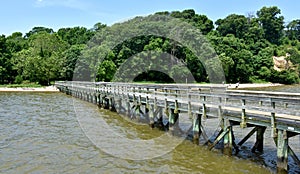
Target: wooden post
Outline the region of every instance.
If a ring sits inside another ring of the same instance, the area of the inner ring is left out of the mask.
[[[201,127],[201,115],[199,114],[194,113],[193,116],[193,142],[198,145],[199,145],[199,140],[201,132],[200,125]]]
[[[109,98],[105,97],[104,100],[104,109],[109,109],[109,104],[110,106],[109,102]]]
[[[202,109],[202,117],[205,118],[207,117],[207,112],[206,105],[205,101],[206,103],[206,96],[203,96],[203,100]]]
[[[157,97],[155,97],[154,100],[154,104],[153,105],[155,110],[158,109],[157,102]]]
[[[175,133],[175,129],[176,129],[178,125],[178,121],[179,115],[178,113],[174,112],[176,110],[172,108],[170,109],[171,111],[169,117],[169,132],[170,130],[173,135]]]
[[[271,101],[271,106],[273,110],[271,113],[271,137],[277,137],[276,126],[275,110],[275,102]]]
[[[257,131],[256,136],[256,140],[255,144],[251,150],[254,153],[256,150],[262,153],[263,151],[264,134],[264,133],[266,129],[266,127],[262,126],[256,126],[257,130],[256,133]]]
[[[149,113],[150,127],[153,128],[154,128],[154,109],[152,105],[149,105]]]
[[[169,116],[169,111],[167,98],[165,98],[164,108],[165,112],[166,115]]]
[[[188,94],[188,117],[191,118],[192,118],[192,111],[191,100],[191,96],[192,95]]]
[[[151,128],[154,128],[154,110],[153,106],[149,103],[149,98],[147,95],[146,100],[146,110],[148,110],[149,119],[149,123]],[[147,90],[149,90],[148,88]]]
[[[122,112],[122,96],[120,97],[119,95],[119,98],[117,100],[118,104],[118,108],[117,112],[120,113]]]
[[[126,106],[127,110],[126,108],[126,114],[129,118],[130,116],[131,109],[130,104],[130,100],[129,93],[127,93]]]
[[[97,104],[97,93],[95,91],[94,95],[94,99],[93,103],[96,104]]]
[[[221,107],[222,102],[222,98],[220,97],[217,99],[219,100],[218,107],[218,114],[219,120],[223,120],[221,122],[221,126],[220,124],[221,128],[225,129],[224,128],[224,122],[222,112],[222,105]]]
[[[288,173],[288,141],[287,132],[284,130],[278,130],[277,145],[277,173],[283,174]]]
[[[180,113],[179,112],[178,100],[175,100],[174,106],[175,104],[174,109],[174,113],[176,114]]]
[[[240,127],[243,128],[247,127],[246,122],[246,113],[245,109],[246,101],[245,99],[242,99],[242,116],[241,120]]]
[[[161,107],[157,107],[156,111],[157,109],[157,116],[158,114],[157,118],[158,117],[157,121],[157,125],[161,128],[165,127],[164,126],[163,121],[163,109]]]
[[[227,129],[227,133],[224,136],[224,147],[223,152],[225,155],[232,156],[233,141],[232,134],[232,126],[230,124],[229,120],[225,119],[227,120],[224,120],[224,128],[223,128],[225,132]]]
[[[140,109],[139,108],[137,100],[135,94],[133,94],[133,107],[132,105],[133,111],[131,117],[132,119],[136,119],[136,117],[139,113],[136,111]],[[135,88],[134,89],[135,91]]]
[[[101,107],[102,105],[102,100],[101,93],[99,93],[98,96],[98,106]]]
[[[101,104],[104,109],[106,101],[106,99],[105,101],[106,95],[105,94],[103,95],[102,96]]]
[[[89,101],[89,95],[87,91],[85,91],[85,101]]]

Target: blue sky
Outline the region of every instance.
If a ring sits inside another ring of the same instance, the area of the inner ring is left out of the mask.
[[[105,0],[107,1],[101,0],[4,0],[1,2],[0,19],[1,23],[0,34],[10,35],[12,33],[18,31],[25,33],[29,31],[36,26],[42,26],[52,28],[56,31],[60,28],[65,27],[83,26],[91,29],[95,23],[100,22],[110,25],[116,22],[120,22],[135,16],[151,14],[158,11],[171,11],[189,9],[194,9],[197,13],[206,15],[214,21],[220,18],[223,18],[230,14],[236,13],[245,15],[250,12],[254,13],[262,7],[265,6],[278,6],[281,10],[282,14],[285,18],[285,23],[294,19],[300,19],[300,0],[291,0],[287,1],[283,0],[250,0],[246,1],[238,0]]]

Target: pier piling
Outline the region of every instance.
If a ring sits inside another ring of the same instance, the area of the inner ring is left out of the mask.
[[[255,142],[251,150],[254,154],[257,151],[263,154],[264,148],[264,134],[267,127],[271,128],[271,136],[274,140],[277,146],[277,169],[278,173],[288,173],[288,156],[290,155],[295,163],[300,167],[300,160],[288,144],[289,137],[300,135],[300,94],[296,93],[284,93],[255,91],[229,90],[223,85],[214,85],[209,86],[194,84],[180,84],[179,86],[172,84],[139,84],[121,83],[91,82],[74,82],[56,82],[56,86],[60,91],[89,102],[97,104],[100,107],[126,115],[135,120],[146,120],[151,128],[158,127],[164,130],[168,128],[172,134],[179,133],[180,127],[179,118],[186,116],[191,122],[191,127],[194,143],[199,144],[200,136],[204,138],[205,144],[209,144],[209,149],[215,148],[218,143],[223,143],[222,152],[231,157],[234,148],[237,153],[239,150],[238,146],[242,146],[255,132],[256,136]],[[233,128],[238,124],[241,128],[254,127],[237,145],[235,143],[234,132]],[[212,126],[216,126],[216,130],[220,130],[219,135],[210,137],[207,134],[204,122],[212,122],[215,121]]]

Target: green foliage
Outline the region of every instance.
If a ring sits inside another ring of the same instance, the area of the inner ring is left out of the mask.
[[[287,28],[287,33],[286,31],[287,37],[291,40],[300,40],[300,19],[296,19],[298,20],[294,20],[289,23],[286,28]]]
[[[23,79],[21,75],[17,75],[14,82],[16,84],[21,84],[23,81]]]
[[[299,51],[295,48],[293,47],[288,48],[286,50],[286,54],[287,52],[290,56],[288,57],[288,61],[289,60],[294,64],[299,64],[300,62],[300,55]]]
[[[56,78],[60,76],[63,64],[63,60],[62,53],[67,47],[66,43],[65,43],[55,34],[51,34],[44,32],[40,32],[31,35],[28,40],[30,47],[14,54],[13,60],[14,68],[23,79],[27,79],[33,82],[38,82],[42,85],[49,85],[51,80],[55,80]]]
[[[213,23],[207,16],[203,15],[196,14],[194,10],[192,9],[189,9],[185,10],[181,11],[183,12],[175,11],[171,12],[170,16],[181,19],[185,21],[190,23],[199,29],[203,34],[207,34],[208,33],[214,28]],[[156,13],[159,14],[164,14],[168,15],[168,13],[164,12],[166,13]]]
[[[224,19],[220,19],[215,22],[216,26],[217,25],[219,26],[215,29],[223,36],[225,36],[228,34],[232,34],[239,38],[243,38],[245,36],[245,32],[247,32],[249,25],[248,27],[248,22],[246,17],[242,15],[239,15],[233,14],[228,16]]]
[[[226,56],[226,54],[225,53],[221,53],[219,56],[220,61],[221,59],[223,69],[226,77],[228,77],[230,75],[230,71],[234,66],[235,63],[234,62],[231,57]]]
[[[189,73],[189,69],[186,68],[188,67],[176,65],[172,67],[171,70],[170,75],[172,79],[176,79],[176,83],[184,83],[188,80],[188,76],[190,72]]]
[[[187,81],[207,82],[224,74],[228,83],[273,82],[291,84],[299,82],[300,62],[300,19],[295,19],[284,26],[284,17],[280,16],[281,12],[278,7],[263,7],[255,13],[246,15],[230,14],[223,19],[219,19],[215,22],[216,30],[213,22],[206,15],[198,14],[192,9],[169,12],[158,12],[147,17],[137,17],[125,23],[108,26],[99,22],[90,29],[83,27],[60,28],[56,33],[52,28],[40,27],[35,27],[23,36],[21,32],[16,32],[7,37],[3,35],[0,36],[0,84],[21,84],[27,81],[44,85],[49,85],[52,80],[87,80],[94,79],[101,81],[124,80],[166,82],[183,82]],[[143,28],[155,31],[172,31],[169,27],[181,25],[179,21],[183,21],[200,30],[196,32],[187,28],[182,31],[167,33],[160,33],[160,35],[143,35]],[[289,55],[286,59],[292,63],[281,71],[274,70],[273,56],[285,56]],[[180,35],[185,39],[181,42],[160,36],[161,35],[176,38]],[[200,50],[189,50],[194,46],[192,40],[196,40]],[[168,17],[173,17],[170,25],[164,22]],[[201,32],[208,39],[210,43],[202,39]],[[160,24],[152,21],[162,21]],[[141,23],[145,19],[147,23]],[[200,58],[195,55],[201,54]],[[119,33],[114,35],[111,33]]]
[[[87,47],[83,44],[79,45],[72,45],[69,49],[65,50],[62,54],[63,58],[63,68],[61,73],[62,77],[61,78],[65,80],[71,81],[73,79],[74,71],[77,61],[81,55],[81,51],[82,51]]]
[[[116,71],[116,66],[113,61],[109,60],[104,60],[106,61],[103,61],[100,65],[98,69],[97,78],[96,76],[97,81],[103,81],[107,82],[112,81],[113,78]]]
[[[272,72],[271,81],[276,83],[291,84],[299,83],[299,74],[296,72],[292,70],[284,70],[280,72],[276,71],[274,71]]]
[[[83,44],[84,44],[92,38],[94,34],[94,32],[84,27],[75,27],[71,28],[63,28],[59,29],[57,33],[59,37],[70,45]],[[95,25],[94,30],[97,31],[101,30],[101,26],[102,27],[100,23],[96,24]]]
[[[102,22],[99,22],[95,24],[92,30],[93,31],[98,32],[102,30],[103,28],[108,27],[106,25],[101,23]]]
[[[29,38],[31,35],[36,34],[40,32],[43,32],[51,34],[54,33],[53,29],[45,27],[34,27],[32,30],[25,34],[25,38]]]
[[[281,14],[281,10],[277,8],[279,7],[274,6],[272,7],[264,7],[257,12],[258,19],[264,31],[265,39],[274,44],[277,44],[277,46],[280,42],[281,37],[283,36],[284,22],[284,17],[282,16],[277,16]]]
[[[268,68],[264,66],[263,67],[262,66],[258,72],[259,78],[262,79],[269,80],[272,74],[271,75],[271,70]]]

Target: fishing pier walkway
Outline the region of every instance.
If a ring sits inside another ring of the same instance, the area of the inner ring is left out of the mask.
[[[168,131],[176,133],[178,129],[179,121],[184,117],[188,117],[191,121],[191,131],[193,135],[193,141],[198,144],[201,137],[211,150],[219,144],[222,144],[223,154],[232,155],[233,151],[238,151],[239,146],[244,144],[256,132],[256,141],[252,149],[252,152],[258,151],[263,153],[265,128],[271,128],[271,135],[277,147],[277,173],[288,173],[288,156],[292,157],[293,161],[300,167],[300,160],[289,145],[289,138],[300,135],[300,94],[294,93],[271,92],[259,91],[233,90],[229,90],[223,85],[172,84],[143,84],[94,82],[79,82],[71,81],[69,82],[56,82],[55,86],[62,92],[73,96],[96,104],[102,107],[130,117],[130,118],[148,122],[151,127],[167,127]],[[233,127],[238,126],[242,128],[254,127],[240,142],[235,142]],[[209,131],[205,124],[214,124],[219,130],[218,135],[213,137],[208,136]]]

